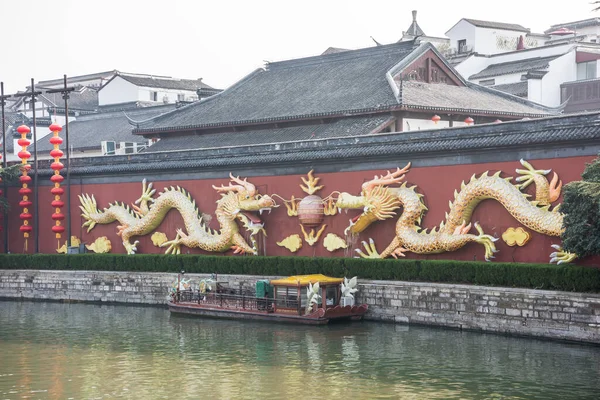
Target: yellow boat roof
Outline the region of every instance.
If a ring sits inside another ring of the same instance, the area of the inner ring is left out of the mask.
[[[287,286],[297,286],[295,285],[307,286],[309,283],[314,284],[318,281],[321,285],[326,284],[340,284],[343,282],[343,278],[336,278],[330,277],[320,274],[314,274],[312,275],[304,275],[292,276],[285,278],[273,280],[270,281],[270,284],[274,285]]]

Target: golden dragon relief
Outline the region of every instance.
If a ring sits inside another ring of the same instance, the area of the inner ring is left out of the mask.
[[[84,225],[89,233],[96,224],[108,224],[118,220],[118,233],[128,254],[135,254],[139,241],[130,242],[132,237],[146,235],[152,232],[161,224],[170,209],[177,209],[183,218],[185,229],[178,229],[175,238],[161,243],[160,247],[166,247],[166,254],[180,254],[182,245],[191,248],[195,247],[212,252],[224,252],[231,249],[236,253],[246,253],[257,254],[255,235],[260,231],[264,232],[263,224],[254,212],[268,210],[276,205],[273,199],[267,195],[259,195],[254,185],[230,174],[231,181],[228,186],[212,187],[222,194],[218,201],[215,213],[220,226],[220,231],[214,231],[205,224],[195,202],[185,190],[179,187],[166,188],[154,199],[155,189],[144,180],[141,197],[130,207],[123,203],[109,204],[109,207],[99,211],[94,197],[86,194],[79,196],[81,204],[82,216],[85,220]],[[250,233],[252,247],[247,243],[240,232],[236,221],[240,221]]]
[[[493,199],[501,203],[508,212],[519,222],[530,229],[548,236],[560,236],[563,229],[563,216],[559,211],[560,204],[551,209],[551,204],[559,198],[562,185],[555,172],[550,183],[545,177],[551,170],[536,170],[528,162],[520,160],[525,169],[517,169],[518,176],[515,184],[511,183],[512,177],[503,178],[500,171],[490,176],[486,172],[479,176],[473,175],[468,183],[463,182],[460,191],[455,190],[454,201],[450,201],[450,211],[446,213],[445,221],[428,232],[420,226],[423,214],[428,210],[423,201],[423,195],[416,191],[416,186],[408,187],[405,181],[400,187],[388,187],[400,183],[410,168],[410,163],[402,169],[379,176],[363,184],[361,194],[357,197],[344,192],[339,195],[336,205],[339,209],[364,209],[361,214],[350,220],[350,226],[346,229],[346,233],[356,234],[362,232],[373,222],[395,217],[397,208],[403,207],[401,214],[396,224],[395,237],[383,252],[379,253],[372,239],[368,243],[363,242],[365,252],[357,248],[358,254],[364,258],[380,258],[405,256],[406,251],[421,254],[434,254],[458,250],[470,242],[475,242],[484,246],[486,261],[494,258],[496,238],[485,234],[477,222],[471,224],[471,218],[474,210],[480,202],[486,199]],[[566,263],[574,260],[576,255],[562,250],[561,246],[553,245],[557,251],[551,254],[551,262]],[[533,183],[536,187],[535,200],[529,200],[530,195],[520,192]],[[473,224],[478,234],[468,234]]]

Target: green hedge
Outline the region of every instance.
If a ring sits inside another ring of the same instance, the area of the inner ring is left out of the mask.
[[[105,254],[55,255],[40,254],[36,255],[0,254],[0,269],[82,270],[171,272],[175,273],[184,270],[189,273],[204,273],[284,276],[317,273],[340,277],[357,276],[364,279],[437,282],[444,283],[458,283],[493,286],[534,288],[539,289],[600,293],[600,269],[569,265],[561,266],[542,264],[496,263],[439,260],[370,260],[350,258],[265,257],[251,257],[179,255],[147,255],[141,254],[133,256]]]

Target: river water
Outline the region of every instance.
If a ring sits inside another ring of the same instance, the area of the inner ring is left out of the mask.
[[[206,319],[172,316],[163,308],[28,302],[0,302],[0,399],[268,399],[596,399],[600,397],[600,347],[419,327],[362,322],[315,327]]]

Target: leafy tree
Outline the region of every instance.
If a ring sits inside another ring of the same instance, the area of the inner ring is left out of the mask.
[[[575,253],[580,257],[600,254],[600,158],[596,158],[592,163],[588,164],[582,176],[583,180],[569,183],[565,186],[564,195],[564,203],[561,207],[561,211],[565,214],[564,220],[563,247],[567,251]]]
[[[4,169],[0,166],[0,177],[1,181],[9,183],[16,181],[21,172],[22,164],[17,164],[8,167]],[[0,197],[0,213],[2,213],[9,210],[9,205],[4,195]],[[1,182],[0,185],[4,185]]]

